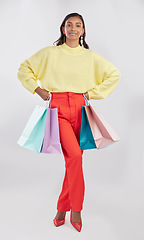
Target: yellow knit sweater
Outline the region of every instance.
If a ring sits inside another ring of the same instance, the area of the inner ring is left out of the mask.
[[[24,87],[29,91],[34,94],[35,92],[34,90],[39,86],[36,80],[40,81],[41,88],[45,89],[51,92],[70,92],[81,93],[88,92],[89,96],[89,99],[102,99],[109,95],[113,91],[117,85],[120,78],[120,72],[114,65],[99,54],[89,49],[84,48],[79,45],[78,47],[74,48],[69,47],[65,42],[61,45],[57,46],[48,46],[41,49],[23,62],[20,66],[18,70],[18,78],[21,82]]]

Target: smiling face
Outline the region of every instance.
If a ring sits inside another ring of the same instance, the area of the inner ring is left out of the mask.
[[[75,16],[76,17],[71,17],[68,19],[67,20],[65,23],[65,27],[63,27],[63,32],[66,36],[66,38],[69,42],[70,40],[73,41],[79,41],[79,37],[82,36],[83,36],[84,32],[83,24],[80,18]]]

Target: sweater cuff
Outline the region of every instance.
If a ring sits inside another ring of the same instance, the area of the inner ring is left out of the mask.
[[[22,85],[29,91],[33,94],[35,94],[35,90],[38,86],[39,87],[38,83],[32,79],[29,79],[28,83],[27,81],[22,82]]]
[[[89,96],[89,100],[91,99],[100,100],[98,99],[103,99],[104,97],[101,93],[98,86],[96,86],[96,87],[88,91],[87,91]]]
[[[87,91],[89,98],[89,100],[92,99],[92,94],[90,89],[89,91]]]
[[[33,91],[32,93],[35,94],[36,92],[35,91],[37,87],[40,87],[38,84]]]

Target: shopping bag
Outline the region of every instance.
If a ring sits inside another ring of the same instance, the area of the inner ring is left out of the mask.
[[[87,115],[88,119],[91,129],[93,135],[97,148],[98,149],[102,148],[110,144],[120,140],[119,136],[116,133],[100,113],[95,106],[92,107],[90,103],[87,107],[86,105],[85,108]]]
[[[39,153],[40,153],[43,141],[44,135],[45,126],[47,109],[46,107],[38,105],[37,104],[29,119],[20,137],[17,142],[20,146],[36,152]]]
[[[120,140],[119,136],[118,136],[108,123],[96,108],[94,105],[93,108],[89,102],[88,102],[86,98],[85,99],[86,105],[84,106],[82,106],[82,118],[84,115],[83,113],[85,109],[85,119],[87,116],[87,125],[89,125],[91,130],[94,141],[96,145],[96,148],[99,149],[104,147],[112,143]],[[84,147],[86,146],[81,147],[82,143],[82,138],[84,134],[86,127],[84,129],[83,125],[84,125],[82,121],[81,120],[81,124],[80,141],[80,147],[82,150],[89,149],[91,149],[91,147],[87,148]],[[89,141],[89,137],[87,137],[87,142]],[[85,141],[86,143],[86,139],[85,137]]]
[[[61,145],[60,140],[59,131],[58,114],[57,108],[47,108],[47,113],[45,126],[45,130],[43,142],[42,149],[41,148],[41,153],[52,153],[57,154],[62,153]]]
[[[89,123],[87,115],[85,110],[85,106],[82,106],[82,111],[81,122],[80,137],[80,149],[83,150],[97,148],[93,137],[91,129]]]

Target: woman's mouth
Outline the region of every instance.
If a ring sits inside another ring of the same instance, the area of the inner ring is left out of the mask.
[[[70,35],[76,35],[76,33],[70,33]]]

